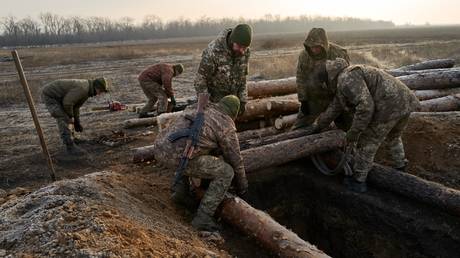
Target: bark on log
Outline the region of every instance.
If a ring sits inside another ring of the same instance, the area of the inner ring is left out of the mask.
[[[278,116],[282,115],[291,114],[297,112],[300,105],[298,101],[294,99],[290,100],[275,99],[267,98],[268,99],[263,99],[251,101],[247,103],[245,111],[242,116],[238,117],[237,122],[242,122],[254,120],[262,118],[268,116]]]
[[[246,234],[255,237],[258,242],[267,249],[280,257],[298,257],[321,258],[330,257],[315,246],[303,240],[294,233],[278,223],[267,214],[252,207],[243,200],[237,197],[226,197],[221,205],[220,217],[227,222]]]
[[[416,70],[387,70],[386,72],[396,77],[404,76],[414,74],[421,74],[438,72],[443,73],[447,73],[456,71],[460,70],[460,69],[455,67],[453,68],[446,68],[436,69]]]
[[[249,140],[250,139],[255,139],[273,135],[280,133],[282,131],[280,131],[273,127],[267,127],[265,128],[245,131],[238,133],[238,138],[240,142]]]
[[[142,147],[132,149],[133,155],[133,163],[138,163],[150,161],[154,160],[154,151],[155,145],[150,145]]]
[[[421,101],[426,100],[439,98],[451,95],[460,94],[460,88],[451,88],[453,89],[449,89],[429,90],[420,90],[414,91],[415,94],[417,98]]]
[[[339,130],[335,130],[318,134],[301,137],[258,147],[245,150],[241,152],[244,162],[245,170],[248,172],[282,164],[298,159],[317,153],[325,152],[331,150],[343,147],[345,143],[344,137],[345,133]]]
[[[391,191],[421,202],[437,207],[455,216],[460,216],[460,191],[453,189],[437,183],[425,180],[407,173],[401,173],[401,172],[390,168],[375,164],[373,168],[370,172],[367,179],[369,183],[379,187],[387,189]]]
[[[430,60],[410,65],[400,67],[394,70],[422,70],[431,69],[448,68],[452,68],[455,64],[455,60],[451,59],[437,59],[433,60]]]
[[[455,94],[457,95],[453,95],[439,98],[422,101],[420,102],[421,106],[421,112],[440,112],[455,111],[459,111],[460,109],[460,94]]]
[[[260,98],[272,96],[286,95],[298,92],[297,91],[296,78],[294,77],[290,77],[282,79],[274,80],[268,80],[253,82],[248,82],[247,86],[248,90],[248,96],[254,98]]]
[[[410,89],[417,90],[440,89],[460,87],[460,70],[454,70],[450,72],[438,72],[419,74],[415,74],[403,76],[397,78],[407,85]]]
[[[292,127],[296,121],[297,119],[297,114],[291,114],[293,115],[284,116],[276,119],[274,125],[276,129],[281,130],[286,129]]]
[[[244,141],[240,140],[240,149],[243,150],[259,147],[265,145],[271,144],[288,140],[305,136],[309,135],[312,133],[302,129],[297,129],[299,130],[290,131],[260,138],[255,138],[249,139]]]
[[[124,121],[123,126],[123,128],[127,129],[132,128],[139,127],[152,126],[157,125],[158,121],[157,122],[157,117],[151,117],[147,118],[137,118],[131,119]]]

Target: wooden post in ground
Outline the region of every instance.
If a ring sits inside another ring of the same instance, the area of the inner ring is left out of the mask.
[[[19,56],[16,50],[11,52],[12,54],[21,83],[31,112],[35,127],[40,140],[41,147],[47,161],[50,171],[50,176],[53,182],[56,180],[55,171],[50,154],[47,147],[41,127],[39,122],[34,103],[25,75],[23,69]]]

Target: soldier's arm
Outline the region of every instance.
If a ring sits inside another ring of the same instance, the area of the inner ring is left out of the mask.
[[[342,93],[347,102],[351,104],[354,107],[355,111],[353,120],[352,125],[349,131],[355,134],[359,134],[367,128],[371,120],[374,113],[374,102],[365,82],[356,72],[351,72],[349,77],[347,78],[343,88]]]
[[[325,128],[331,124],[343,111],[344,110],[339,98],[340,97],[337,93],[333,100],[325,111],[319,115],[316,122],[320,130]]]
[[[310,62],[310,57],[309,57],[307,52],[306,51],[302,51],[298,59],[296,77],[297,90],[298,98],[300,102],[304,102],[308,101],[308,97],[307,92],[308,85],[310,85],[314,83],[311,75],[312,71],[312,68]]]
[[[172,69],[162,69],[161,74],[162,84],[168,97],[173,97],[174,95],[172,84],[173,73]]]
[[[240,86],[238,90],[238,94],[237,95],[241,102],[247,102],[248,95],[247,84],[247,77],[249,73],[249,66],[250,50],[248,49],[246,53],[245,66],[244,70],[242,74],[242,77],[240,81]]]
[[[79,103],[82,94],[80,90],[81,89],[75,88],[73,89],[67,93],[63,99],[63,106],[65,113],[70,117],[68,118],[73,118],[75,114],[79,114],[79,109],[74,107]]]
[[[208,49],[207,49],[203,51],[202,58],[195,78],[194,85],[195,89],[197,93],[205,93],[207,92],[208,82],[209,78],[214,74],[215,74],[216,66],[211,54],[210,54]]]
[[[227,162],[233,167],[235,175],[237,182],[246,181],[246,176],[243,161],[240,150],[240,146],[235,128],[231,129],[227,127],[226,129],[220,131],[218,138],[218,144],[222,151],[224,159]]]

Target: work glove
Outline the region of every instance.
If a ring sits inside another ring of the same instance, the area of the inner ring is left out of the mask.
[[[76,132],[83,132],[83,127],[81,126],[79,118],[74,118],[74,128]]]
[[[176,105],[177,104],[174,96],[173,96],[169,99],[171,99],[171,104],[174,108]]]
[[[243,176],[238,176],[237,179],[236,184],[236,188],[238,196],[243,197],[246,193],[248,189],[248,182],[246,176],[247,175],[241,175]]]
[[[294,124],[291,128],[291,130],[296,130],[301,128],[305,128],[311,125],[308,120],[310,120],[306,117],[301,117],[303,118],[298,118]]]
[[[347,130],[346,137],[347,145],[353,145],[358,141],[360,133],[350,130],[348,132]]]
[[[247,102],[240,102],[240,106],[238,114],[240,116],[244,113],[246,108],[245,109],[246,103]]]

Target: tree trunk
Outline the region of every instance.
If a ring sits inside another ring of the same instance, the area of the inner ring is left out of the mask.
[[[248,82],[247,84],[248,92],[248,96],[254,98],[260,98],[272,96],[286,95],[295,93],[297,92],[296,77],[289,77],[289,78],[274,80],[268,80],[253,82]]]
[[[123,128],[127,129],[131,128],[140,127],[152,126],[157,125],[158,122],[157,117],[150,117],[148,118],[137,118],[126,120],[125,120],[123,124]]]
[[[266,98],[268,99],[263,99],[251,101],[247,103],[245,111],[242,116],[238,117],[237,122],[242,122],[254,120],[266,117],[268,116],[275,117],[282,115],[291,114],[297,112],[300,104],[297,100],[293,99],[280,99]]]
[[[437,207],[456,216],[460,216],[460,191],[453,189],[437,183],[425,180],[407,173],[402,173],[396,170],[376,164],[370,172],[367,181],[371,184],[373,184],[379,187],[387,189],[391,191],[421,202],[426,203],[432,206]]]
[[[318,134],[305,136],[280,142],[278,142],[258,147],[245,150],[241,152],[244,162],[245,170],[248,172],[282,164],[298,159],[317,153],[319,153],[343,147],[345,143],[344,132],[339,130],[335,130]]]
[[[410,89],[417,90],[442,89],[460,87],[460,70],[454,70],[450,72],[438,72],[419,74],[415,74],[404,76],[398,77],[401,81],[407,85]]]
[[[423,112],[438,112],[455,111],[459,111],[460,109],[460,94],[455,94],[457,95],[448,96],[440,98],[433,99],[422,101],[420,102],[422,107],[420,111]]]
[[[433,69],[448,68],[452,68],[455,64],[455,60],[451,59],[437,59],[433,60],[430,60],[414,64],[401,67],[400,67],[394,70],[420,70]]]
[[[271,144],[288,140],[305,136],[310,135],[312,133],[302,129],[297,129],[299,130],[290,131],[273,135],[271,135],[261,138],[255,138],[249,139],[244,141],[240,140],[240,149],[243,150],[259,147],[265,145]]]
[[[133,163],[140,163],[154,160],[154,151],[155,145],[149,145],[147,146],[135,148],[132,150],[133,154]]]
[[[252,236],[264,247],[280,257],[298,257],[321,258],[330,257],[315,246],[301,239],[294,233],[278,223],[267,214],[250,206],[250,205],[243,200],[237,197],[226,197],[222,203],[219,216],[228,223],[232,225],[247,235]]]
[[[267,127],[265,128],[245,131],[238,133],[238,138],[240,142],[242,142],[250,139],[261,138],[268,136],[274,135],[279,133],[282,132],[273,127]]]
[[[456,71],[460,70],[457,68],[443,68],[439,69],[435,69],[417,70],[396,70],[398,69],[392,70],[387,70],[386,72],[396,77],[404,76],[414,74],[421,74],[437,72],[443,73],[447,73]]]
[[[274,124],[275,128],[279,130],[286,129],[292,127],[296,121],[297,119],[297,114],[291,114],[293,115],[284,116],[276,119]]]
[[[451,88],[453,89],[449,89],[429,90],[418,90],[414,92],[418,99],[422,101],[425,100],[434,99],[443,97],[456,94],[460,94],[460,88]]]

